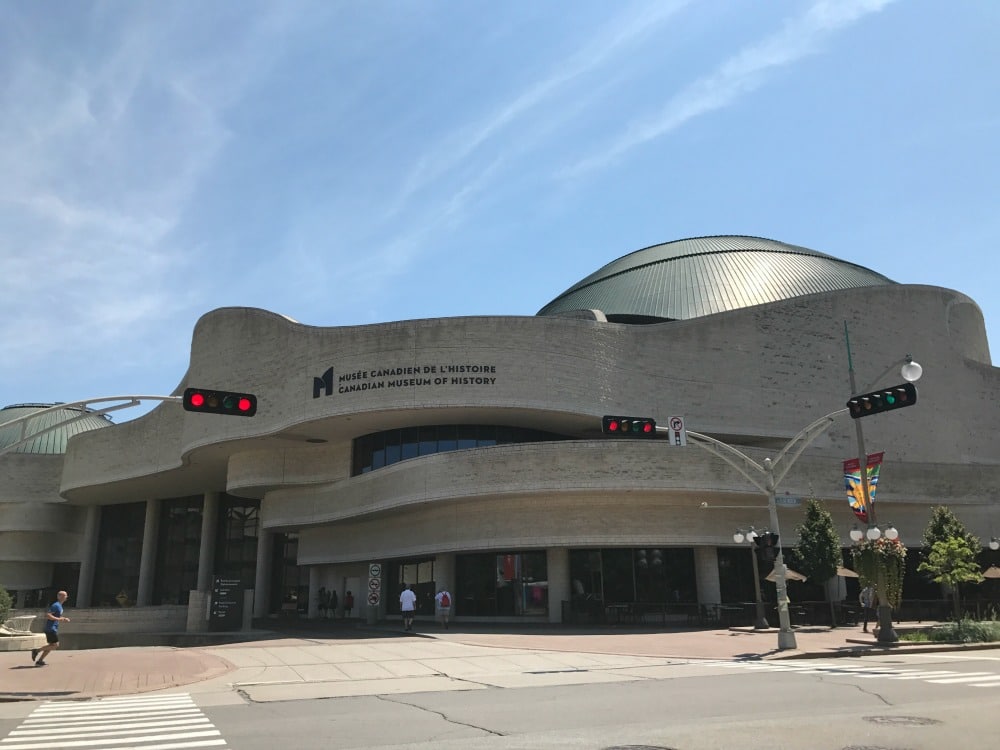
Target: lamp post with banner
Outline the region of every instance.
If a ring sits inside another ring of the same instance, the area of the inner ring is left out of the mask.
[[[900,541],[898,532],[890,523],[883,533],[878,524],[874,499],[869,480],[869,456],[866,452],[862,423],[866,408],[875,413],[915,402],[916,393],[912,384],[922,376],[922,368],[910,355],[889,365],[864,391],[873,388],[882,377],[901,364],[900,375],[907,383],[883,392],[891,395],[895,390],[910,400],[906,403],[868,403],[870,395],[877,402],[882,393],[870,394],[860,397],[856,381],[847,321],[844,321],[844,333],[848,362],[848,372],[852,398],[848,403],[855,425],[857,448],[858,477],[861,491],[862,518],[867,524],[867,529],[863,534],[856,526],[850,533],[851,539],[860,545],[864,545],[864,549],[856,548],[857,557],[871,556],[871,569],[869,584],[874,586],[877,599],[878,642],[889,644],[899,640],[892,623],[892,602],[895,592],[889,590],[892,577],[901,576],[901,571],[894,573],[888,566],[898,567],[902,564],[898,558],[905,550]],[[858,407],[858,402],[865,402],[863,407]]]

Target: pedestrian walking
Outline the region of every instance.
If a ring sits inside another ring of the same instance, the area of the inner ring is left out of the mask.
[[[436,613],[445,630],[448,629],[450,613],[452,604],[450,592],[443,588],[435,596]]]
[[[873,586],[867,586],[861,590],[859,597],[859,603],[863,610],[863,632],[868,632],[868,627],[869,619],[875,620],[873,613],[873,609],[875,602],[875,592]]]
[[[411,631],[416,607],[417,597],[408,584],[403,583],[403,590],[399,598],[404,627],[404,631]]]
[[[51,652],[59,647],[59,637],[58,632],[59,624],[63,622],[70,622],[70,618],[63,615],[63,604],[69,595],[66,591],[58,591],[56,601],[51,604],[46,614],[46,622],[44,629],[47,645],[39,649],[32,649],[31,657],[36,666],[46,666],[45,659]]]
[[[345,594],[343,606],[344,617],[350,617],[354,604],[354,597],[352,591],[347,590]]]

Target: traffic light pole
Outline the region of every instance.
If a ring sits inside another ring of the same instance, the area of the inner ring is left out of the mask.
[[[858,452],[859,472],[862,495],[868,528],[871,529],[877,525],[874,503],[871,501],[870,486],[868,479],[868,462],[861,419],[854,419]],[[877,642],[885,644],[897,643],[899,639],[894,629],[892,619],[892,607],[880,593],[885,591],[884,569],[879,565],[876,570],[875,592],[878,599],[877,616],[879,631]],[[845,342],[847,351],[849,381],[852,397],[858,393],[851,351],[847,321],[844,325]]]
[[[100,416],[123,409],[138,406],[142,401],[181,402],[181,397],[175,396],[140,395],[127,395],[95,398],[66,403],[62,403],[38,410],[23,417],[0,424],[0,430],[16,426],[20,427],[18,440],[0,448],[0,455],[33,439],[58,428],[89,416]],[[26,433],[29,422],[50,413],[73,407],[80,407],[80,415],[57,422],[31,433]],[[96,408],[93,405],[109,402],[123,402],[127,403],[114,403],[108,406]]]
[[[766,458],[759,464],[735,447],[706,435],[688,430],[687,437],[695,444],[723,460],[738,471],[763,493],[767,495],[770,520],[774,533],[779,535],[778,551],[775,562],[775,580],[777,593],[779,623],[778,650],[796,649],[797,645],[794,633],[791,629],[787,594],[786,571],[783,556],[776,501],[776,491],[777,487],[808,445],[825,432],[833,423],[836,417],[847,412],[846,408],[823,416],[806,427],[789,440],[774,460]],[[657,428],[658,432],[662,430],[666,433],[666,428]]]

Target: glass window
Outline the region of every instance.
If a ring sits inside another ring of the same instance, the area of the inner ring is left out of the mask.
[[[232,578],[239,577],[245,587],[252,587],[256,573],[256,559],[258,528],[259,501],[241,498],[223,494],[220,499],[216,554],[214,575]]]
[[[475,425],[459,425],[457,428],[457,449],[468,449],[477,447],[477,429]]]
[[[419,432],[417,428],[406,428],[402,432],[401,460],[417,457],[419,453]]]
[[[386,466],[385,459],[385,436],[383,432],[372,436],[372,454],[371,465],[373,470]]]
[[[399,596],[403,588],[406,583],[417,596],[417,613],[423,615],[434,615],[434,597],[436,593],[434,574],[434,562],[432,558],[415,561],[390,561],[386,567],[386,603],[388,612],[400,614]]]
[[[162,501],[157,548],[157,559],[152,604],[188,604],[189,591],[197,587],[203,500],[202,496],[194,496]]]
[[[503,616],[546,615],[548,611],[548,584],[546,555],[544,551],[524,552],[485,553],[456,556],[456,574],[455,609],[456,615],[477,616]]]
[[[127,606],[135,603],[138,590],[138,580],[146,506],[145,501],[127,504],[103,506],[102,510],[92,600],[94,606]]]
[[[505,444],[552,441],[570,439],[564,436],[531,429],[485,425],[440,425],[386,431],[356,438],[353,447],[353,474],[357,475],[393,464],[399,461],[435,453]]]
[[[437,430],[433,427],[421,427],[419,430],[419,455],[421,456],[433,454],[437,452]]]
[[[390,465],[401,461],[401,435],[400,431],[394,430],[386,433],[385,452],[385,465]]]

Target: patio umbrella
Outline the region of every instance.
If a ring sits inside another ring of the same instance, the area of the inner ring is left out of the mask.
[[[848,578],[858,578],[858,574],[854,571],[850,569],[841,566],[837,568],[837,576]]]
[[[806,581],[808,577],[790,568],[786,568],[786,580],[801,581]],[[777,578],[774,569],[767,575],[765,580],[772,582]]]
[[[1000,578],[1000,568],[995,565],[991,565],[988,569],[983,572],[983,577],[990,579],[995,579]]]

